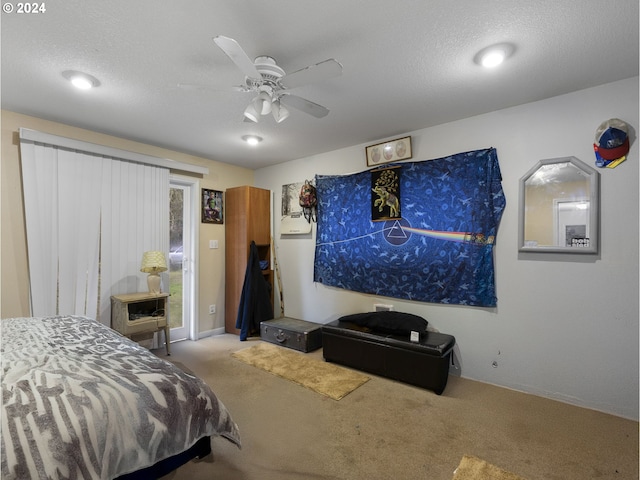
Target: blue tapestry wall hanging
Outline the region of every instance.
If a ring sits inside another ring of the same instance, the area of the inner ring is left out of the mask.
[[[318,214],[314,270],[314,281],[326,285],[369,294],[424,302],[489,307],[496,306],[493,254],[497,229],[505,204],[496,149],[492,148],[463,153],[429,161],[404,163],[393,168],[398,174],[398,205],[402,205],[401,214],[383,221],[373,221],[374,205],[379,196],[375,189],[376,170],[337,176],[316,176]]]

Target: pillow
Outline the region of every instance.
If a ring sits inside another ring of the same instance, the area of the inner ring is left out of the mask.
[[[426,332],[428,323],[427,320],[419,316],[407,313],[391,311],[380,311],[378,312],[373,312],[354,314],[341,317],[338,321],[345,322],[349,322],[369,328],[374,331],[378,332],[401,335],[409,335],[411,331]]]

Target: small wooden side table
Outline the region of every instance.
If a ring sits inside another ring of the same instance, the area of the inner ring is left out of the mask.
[[[164,332],[167,355],[170,355],[170,328],[167,320],[168,312],[168,293],[153,294],[147,292],[143,293],[119,294],[111,297],[111,328],[129,338],[146,333],[154,333],[163,330]]]

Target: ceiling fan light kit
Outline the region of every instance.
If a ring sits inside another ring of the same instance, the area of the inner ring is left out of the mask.
[[[255,107],[253,102],[252,101],[246,108],[244,112],[244,117],[249,120],[257,123],[259,120],[260,115]]]
[[[290,116],[290,112],[279,100],[275,100],[272,105],[272,114],[276,122],[280,123]]]
[[[234,39],[223,36],[217,36],[213,39],[216,44],[234,63],[245,74],[245,83],[235,89],[244,92],[253,92],[258,94],[246,108],[244,112],[245,119],[258,123],[260,116],[271,114],[276,122],[280,123],[290,116],[290,112],[282,103],[318,118],[326,116],[329,112],[327,108],[300,97],[290,94],[287,90],[341,75],[343,66],[332,58],[288,74],[278,65],[273,57],[263,55],[256,57],[253,62]]]
[[[272,99],[270,95],[266,91],[262,91],[253,101],[254,106],[256,110],[262,115],[266,115],[271,113],[272,105]]]

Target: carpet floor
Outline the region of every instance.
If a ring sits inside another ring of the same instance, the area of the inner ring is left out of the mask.
[[[528,480],[637,480],[639,472],[638,422],[453,376],[442,395],[372,375],[370,380],[339,401],[327,397],[237,360],[230,354],[261,342],[257,337],[241,343],[236,335],[225,334],[200,340],[173,343],[171,357],[166,357],[162,348],[156,354],[187,368],[205,380],[230,411],[240,430],[243,446],[241,450],[220,437],[212,441],[213,454],[203,460],[188,463],[162,480],[200,479],[257,480],[322,479],[331,480],[390,479],[451,480],[464,455],[474,456]],[[322,350],[305,355],[322,361]]]

